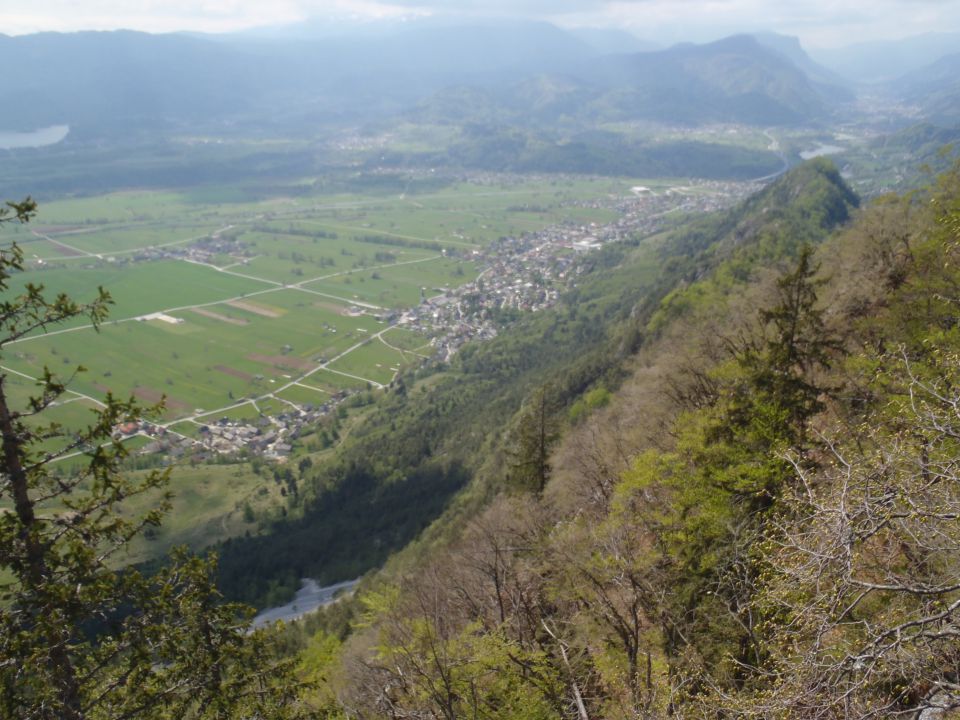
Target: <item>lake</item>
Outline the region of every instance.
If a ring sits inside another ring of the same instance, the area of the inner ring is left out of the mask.
[[[0,149],[36,148],[55,144],[65,139],[69,132],[69,125],[57,125],[38,129],[31,132],[17,132],[0,130]]]

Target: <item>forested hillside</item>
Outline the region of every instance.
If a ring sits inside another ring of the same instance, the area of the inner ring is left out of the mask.
[[[304,498],[300,517],[278,521],[264,536],[234,540],[221,549],[221,576],[228,595],[261,605],[292,595],[303,576],[332,581],[352,578],[378,565],[417,536],[469,482],[469,488],[455,502],[465,518],[502,489],[540,490],[548,478],[545,469],[532,473],[521,457],[533,442],[543,453],[568,422],[617,387],[626,376],[624,361],[645,344],[664,314],[680,302],[674,289],[692,281],[726,258],[733,274],[737,263],[760,262],[783,254],[804,240],[817,241],[847,218],[856,201],[829,163],[817,162],[795,170],[740,207],[658,238],[610,245],[594,255],[577,286],[557,308],[523,318],[492,341],[468,346],[438,375],[434,365],[400,377],[387,397],[350,437],[338,461],[308,472],[301,480]],[[358,550],[356,537],[368,539]]]
[[[484,483],[485,508],[471,517],[452,507],[420,547],[363,590],[353,605],[338,605],[314,621],[302,671],[323,680],[314,702],[349,717],[625,718],[646,717],[892,717],[960,708],[957,688],[960,536],[957,453],[957,314],[960,166],[919,194],[883,198],[861,212],[829,162],[804,165],[737,209],[627,254],[657,253],[667,270],[612,314],[620,353],[574,383],[521,368],[495,364],[496,345],[462,358],[456,378],[469,398],[471,362],[505,370],[482,394],[496,408],[495,389],[520,376],[509,397],[527,399],[508,431],[481,445],[469,431],[469,403],[444,426],[486,461],[470,482]],[[537,318],[541,332],[589,306],[597,291],[572,299],[552,317]],[[630,261],[582,287],[615,287]],[[586,363],[603,338],[584,336],[575,341]],[[432,451],[447,458],[454,443],[432,436]],[[550,452],[524,438],[552,440]]]

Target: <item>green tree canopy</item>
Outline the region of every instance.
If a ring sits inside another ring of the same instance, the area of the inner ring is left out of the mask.
[[[213,583],[214,559],[201,560],[178,550],[166,567],[151,577],[123,567],[122,552],[137,534],[160,523],[169,496],[161,494],[158,506],[138,518],[124,511],[124,502],[132,496],[164,488],[168,474],[157,470],[136,481],[119,472],[125,448],[111,436],[116,425],[139,417],[144,411],[133,402],[107,396],[84,429],[66,428],[49,418],[49,411],[68,393],[67,384],[46,368],[31,392],[14,383],[13,373],[0,366],[0,594],[0,718],[84,720],[90,718],[197,718],[292,717],[298,714],[288,667],[274,662],[269,645],[262,634],[248,634],[249,613],[239,606],[224,604]],[[49,299],[43,286],[27,283],[22,294],[0,301],[0,357],[11,343],[72,318],[85,317],[96,327],[106,317],[111,298],[101,287],[89,303],[79,303],[62,294]],[[23,253],[15,244],[0,249],[0,292],[9,293],[11,277],[23,270]],[[0,222],[27,222],[36,205],[29,199],[0,209]],[[54,472],[54,463],[74,454],[83,456],[81,467],[73,473]]]

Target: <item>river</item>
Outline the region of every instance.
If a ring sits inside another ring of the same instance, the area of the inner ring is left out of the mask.
[[[799,155],[803,160],[807,160],[815,158],[844,152],[846,148],[839,146],[824,144],[822,144],[811,150],[800,152]]]
[[[338,593],[350,591],[358,581],[354,580],[341,582],[333,585],[322,587],[315,581],[311,579],[303,579],[301,588],[289,604],[264,610],[254,617],[252,624],[253,628],[259,628],[280,621],[289,622],[298,619],[335,600]]]

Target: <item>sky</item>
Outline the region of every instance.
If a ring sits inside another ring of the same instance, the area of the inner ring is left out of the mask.
[[[768,30],[799,36],[807,47],[834,47],[873,40],[894,39],[928,32],[960,31],[960,0],[141,0],[0,0],[0,33],[13,35],[42,31],[108,30],[124,28],[152,32],[194,31],[219,33],[295,23],[310,19],[340,22],[414,21],[424,18],[451,20],[485,17],[504,17],[546,20],[565,27],[608,27],[628,30],[642,38],[666,44],[683,40],[708,41],[734,32]]]

